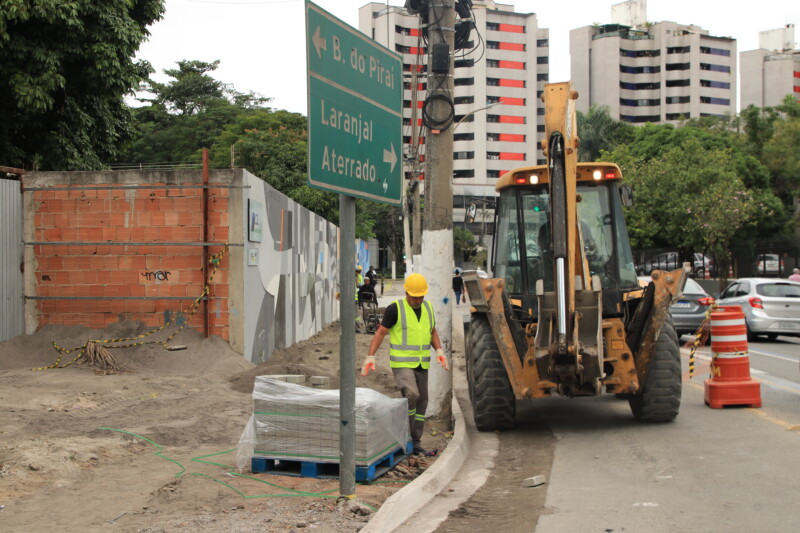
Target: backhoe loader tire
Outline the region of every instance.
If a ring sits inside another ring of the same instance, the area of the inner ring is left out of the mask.
[[[508,375],[487,317],[476,313],[471,320],[467,341],[468,345],[465,351],[467,356],[466,360],[468,384],[475,423],[479,431],[493,431],[513,428],[515,423],[515,398]]]
[[[654,350],[651,356],[650,369],[647,375],[641,392],[630,396],[629,403],[634,416],[638,420],[645,422],[666,422],[673,421],[679,412],[681,397],[681,366],[679,344],[672,317],[668,315],[659,336]]]

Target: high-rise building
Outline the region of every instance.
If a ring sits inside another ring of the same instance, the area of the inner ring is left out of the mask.
[[[758,107],[769,107],[779,105],[787,95],[793,95],[800,102],[800,49],[796,48],[794,40],[794,24],[789,24],[782,28],[759,32],[759,49],[740,53],[741,99],[741,107],[745,108],[751,105]]]
[[[474,0],[472,8],[476,26],[464,48],[454,53],[454,154],[453,192],[454,196],[454,221],[463,226],[465,205],[473,198],[494,199],[494,184],[504,172],[518,167],[543,163],[543,155],[539,143],[544,131],[544,108],[540,98],[549,74],[549,31],[539,27],[536,14],[515,13],[512,6],[488,1]],[[420,155],[424,157],[425,129],[422,125],[423,102],[427,95],[427,72],[428,58],[417,15],[409,15],[407,9],[374,2],[361,7],[359,13],[359,29],[376,41],[401,54],[403,58],[404,80],[404,143],[407,159],[413,159],[415,152],[413,142],[417,139]],[[468,228],[475,234],[490,233],[492,219],[487,222],[478,220]],[[413,164],[407,163],[406,177],[412,179],[415,172]]]
[[[577,101],[577,109],[584,112],[591,106],[606,106],[613,118],[636,124],[674,122],[685,119],[736,114],[736,42],[733,38],[712,36],[700,27],[669,22],[650,23],[646,21],[646,1],[632,0],[612,6],[612,23],[583,27],[570,31],[571,77],[580,97]]]

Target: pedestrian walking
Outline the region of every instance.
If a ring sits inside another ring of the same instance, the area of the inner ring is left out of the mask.
[[[449,366],[436,330],[434,312],[429,302],[423,301],[428,289],[427,280],[420,274],[415,273],[408,276],[404,285],[405,298],[396,301],[387,306],[382,321],[371,342],[368,353],[363,364],[361,375],[366,376],[372,370],[376,369],[375,354],[388,332],[390,339],[390,366],[396,383],[403,397],[407,399],[409,424],[414,454],[424,454],[425,450],[421,447],[421,440],[424,430],[425,415],[428,402],[428,370],[430,366],[430,349],[434,349],[438,363],[447,371]]]
[[[457,306],[463,301],[462,297],[464,288],[463,279],[461,275],[463,271],[459,268],[456,268],[454,272],[455,274],[452,280],[452,287],[455,295],[455,299]]]
[[[800,282],[800,268],[794,268],[792,274],[787,278],[791,281],[793,281]]]

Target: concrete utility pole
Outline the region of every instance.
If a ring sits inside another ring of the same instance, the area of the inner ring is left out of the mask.
[[[437,323],[436,327],[448,359],[452,362],[452,308],[451,291],[453,271],[453,199],[452,186],[453,164],[453,135],[452,122],[453,104],[453,63],[455,12],[453,0],[434,0],[429,3],[428,54],[428,66],[427,99],[424,105],[426,120],[426,144],[425,203],[423,219],[421,272],[429,282],[429,291],[426,299],[433,305]],[[451,414],[452,382],[452,373],[444,371],[433,359],[429,373],[429,402],[427,412],[429,416],[440,415],[446,417]],[[432,122],[443,122],[438,129]]]

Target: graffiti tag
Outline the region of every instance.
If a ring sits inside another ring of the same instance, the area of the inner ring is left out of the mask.
[[[158,270],[160,271],[145,272],[141,273],[141,276],[146,278],[149,281],[168,281],[170,273],[169,271]]]

